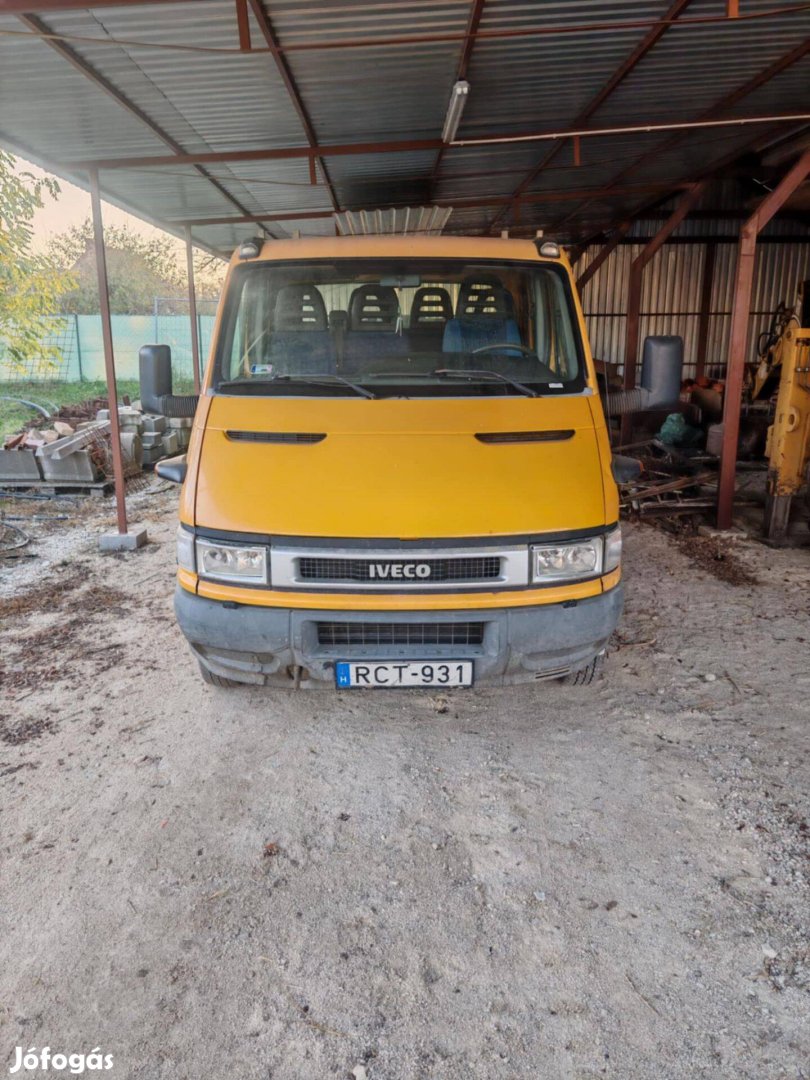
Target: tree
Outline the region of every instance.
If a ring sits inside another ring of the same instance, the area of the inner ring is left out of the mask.
[[[28,172],[15,173],[13,156],[0,149],[0,355],[4,354],[8,367],[21,374],[34,361],[56,362],[59,357],[58,347],[48,343],[47,338],[57,330],[60,320],[52,318],[59,310],[61,296],[72,283],[69,274],[64,274],[50,257],[33,254],[31,247],[33,231],[32,223],[36,210],[43,206],[42,194],[46,190],[53,198],[59,195],[59,185],[51,178],[38,179]]]
[[[152,313],[155,297],[184,299],[187,289],[185,266],[179,259],[179,244],[168,236],[148,238],[138,235],[126,227],[107,226],[104,233],[111,313],[132,315]],[[51,241],[50,254],[57,264],[71,271],[75,278],[75,286],[62,297],[61,310],[68,313],[95,314],[99,311],[92,221],[88,219],[81,225],[72,227]],[[222,272],[213,267],[211,257],[197,252],[195,256],[196,291],[199,299],[217,298],[221,285]],[[186,313],[183,304],[178,304],[178,313]],[[171,303],[163,311],[171,314]]]

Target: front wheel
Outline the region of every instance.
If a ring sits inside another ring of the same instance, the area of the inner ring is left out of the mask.
[[[603,653],[598,655],[588,664],[584,667],[570,673],[561,680],[562,684],[576,686],[589,685],[598,679],[601,673],[604,664],[605,654]]]
[[[242,685],[237,681],[222,677],[211,672],[202,662],[198,662],[202,678],[205,683],[212,686],[225,689],[230,689],[238,687]]]

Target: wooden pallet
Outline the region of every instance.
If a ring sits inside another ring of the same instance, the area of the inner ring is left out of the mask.
[[[7,490],[30,490],[44,495],[73,494],[101,497],[111,494],[115,488],[112,480],[105,480],[94,482],[82,482],[75,480],[17,480],[0,480],[0,496]]]

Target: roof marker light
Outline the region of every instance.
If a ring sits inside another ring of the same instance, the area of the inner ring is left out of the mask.
[[[442,132],[442,143],[447,144],[452,143],[455,138],[469,93],[470,85],[466,80],[460,80],[453,85]]]
[[[560,246],[556,242],[550,241],[545,241],[537,245],[538,251],[541,256],[549,258],[560,258]]]
[[[260,254],[262,248],[263,242],[262,238],[256,237],[242,241],[239,247],[239,256],[240,260],[245,260],[255,258]]]

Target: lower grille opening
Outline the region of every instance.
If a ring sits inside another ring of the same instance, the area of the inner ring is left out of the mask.
[[[317,622],[318,644],[326,646],[374,646],[397,645],[427,646],[432,645],[482,645],[484,635],[484,622],[434,623],[374,623],[352,622]]]

